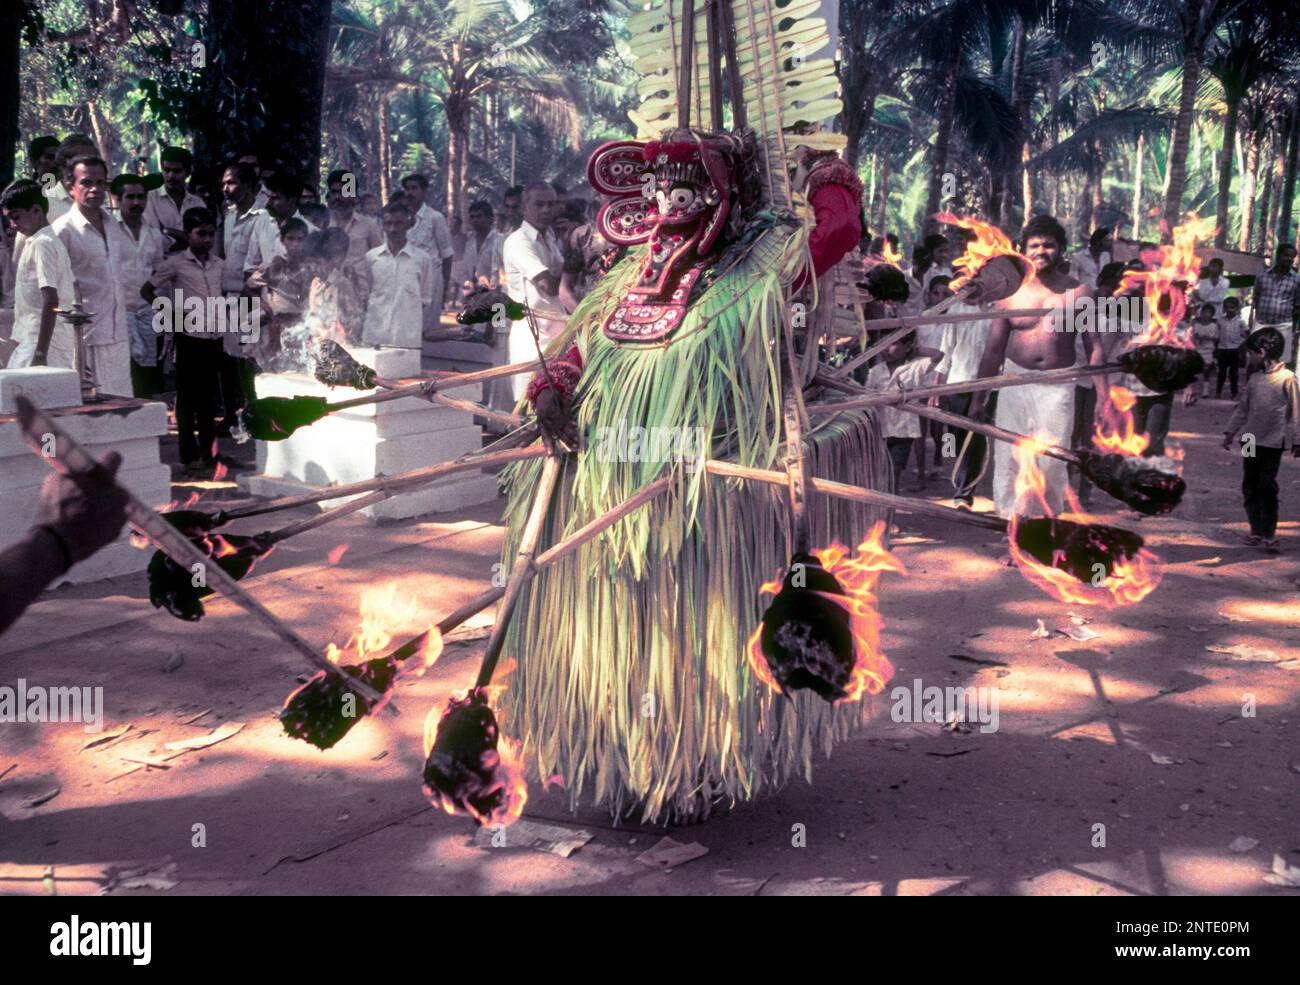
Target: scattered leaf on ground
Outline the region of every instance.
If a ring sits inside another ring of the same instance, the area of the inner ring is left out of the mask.
[[[243,729],[243,723],[229,722],[223,724],[207,735],[165,743],[163,748],[173,751],[183,751],[208,747],[231,737]]]
[[[1176,764],[1176,760],[1166,756],[1155,753],[1150,753],[1149,755],[1152,762],[1158,765],[1172,765]]]
[[[21,802],[21,806],[27,808],[34,808],[43,805],[61,793],[61,787],[56,786],[46,791],[25,799]]]
[[[529,848],[567,858],[590,841],[595,836],[589,831],[548,824],[540,824],[522,818],[507,826],[493,825],[478,828],[475,835],[475,846],[486,848],[502,847],[515,848]]]
[[[121,737],[133,728],[132,723],[128,723],[110,732],[100,734],[86,741],[82,747],[82,751],[86,750]]]
[[[164,673],[170,673],[179,669],[184,664],[184,659],[181,653],[177,652],[170,657],[162,669]]]
[[[1205,647],[1206,651],[1227,655],[1235,660],[1243,662],[1276,662],[1282,659],[1275,651],[1254,647],[1247,644],[1238,643],[1233,645],[1221,644],[1212,644]]]
[[[1045,622],[1041,619],[1037,619],[1037,627],[1030,635],[1030,639],[1043,639],[1048,638],[1052,635],[1046,626]]]
[[[651,848],[636,857],[638,861],[648,865],[669,868],[703,857],[709,851],[705,846],[694,842],[687,844],[680,843],[669,837],[665,836]]]
[[[1230,850],[1236,853],[1244,853],[1250,851],[1260,844],[1259,840],[1245,836],[1238,836],[1228,846]]]
[[[200,712],[176,723],[178,724],[183,725],[193,724],[211,712],[212,708],[207,708]]]
[[[1077,642],[1084,642],[1099,638],[1101,634],[1096,632],[1084,625],[1080,624],[1076,624],[1066,628],[1058,628],[1059,632]]]
[[[1264,877],[1264,881],[1270,884],[1288,887],[1300,888],[1300,867],[1290,866],[1280,854],[1274,854],[1272,873]]]

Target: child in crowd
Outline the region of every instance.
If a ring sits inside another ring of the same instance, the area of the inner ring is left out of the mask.
[[[141,290],[141,294],[153,306],[155,331],[166,333],[165,340],[174,351],[176,374],[176,418],[181,462],[187,476],[193,478],[212,473],[216,462],[216,422],[224,331],[233,330],[233,326],[212,322],[209,316],[217,313],[207,299],[222,299],[223,261],[212,253],[216,235],[216,218],[206,207],[187,208],[181,220],[189,248],[164,258]]]
[[[1247,335],[1247,327],[1240,315],[1241,302],[1238,297],[1232,296],[1225,299],[1223,303],[1223,314],[1219,324],[1215,353],[1215,357],[1218,367],[1216,398],[1221,399],[1225,376],[1229,380],[1231,397],[1235,400],[1238,394],[1238,371],[1241,347]]]
[[[1182,406],[1192,406],[1202,397],[1208,396],[1219,332],[1219,321],[1216,317],[1216,309],[1213,303],[1207,302],[1200,305],[1194,317],[1190,319],[1190,334],[1196,349],[1205,361],[1205,368],[1202,378],[1183,389]]]
[[[884,359],[872,366],[866,381],[866,388],[875,391],[921,387],[932,381],[935,367],[944,356],[938,349],[916,346],[915,335],[908,335],[890,345],[882,355]],[[879,408],[882,428],[893,467],[895,491],[901,489],[901,480],[916,438],[921,436],[921,418],[895,406],[886,405]]]
[[[275,256],[260,265],[247,279],[246,286],[260,294],[265,323],[269,321],[269,328],[261,333],[256,356],[258,364],[264,368],[273,368],[280,351],[283,332],[298,323],[306,309],[312,271],[304,246],[308,233],[307,224],[294,216],[282,222],[280,236],[284,254]]]
[[[1243,470],[1242,490],[1245,508],[1251,528],[1247,543],[1256,546],[1261,544],[1272,552],[1277,552],[1278,487],[1277,476],[1283,451],[1290,446],[1293,456],[1300,456],[1300,386],[1294,373],[1283,365],[1284,338],[1275,328],[1263,328],[1251,334],[1244,345],[1251,372],[1243,394],[1225,428],[1223,448],[1230,448],[1234,438],[1240,433]]]

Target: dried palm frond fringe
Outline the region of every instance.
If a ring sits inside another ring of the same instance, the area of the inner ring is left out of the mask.
[[[674,488],[533,580],[522,595],[505,642],[504,656],[517,661],[500,704],[504,733],[521,741],[523,758],[533,778],[561,775],[574,807],[587,796],[617,816],[657,822],[704,817],[716,801],[736,802],[777,787],[793,774],[810,776],[815,749],[828,753],[867,719],[868,702],[832,706],[809,692],[776,697],[751,674],[744,647],[766,604],[757,591],[789,561],[789,513],[782,489],[709,476],[689,462],[600,460],[600,428],[702,428],[714,438],[709,453],[757,467],[773,468],[781,452],[778,341],[786,315],[782,292],[805,247],[804,232],[787,230],[757,240],[750,252],[695,303],[671,345],[646,349],[615,345],[599,329],[639,264],[635,254],[612,272],[569,322],[585,348],[586,367],[577,409],[589,448],[565,464],[539,550],[614,506],[670,468]],[[888,488],[890,470],[874,417],[848,414],[818,432],[810,443],[813,474],[880,489]],[[810,508],[815,543],[858,544],[882,513],[863,504],[816,496]],[[540,471],[535,461],[511,466],[505,559],[512,558]]]

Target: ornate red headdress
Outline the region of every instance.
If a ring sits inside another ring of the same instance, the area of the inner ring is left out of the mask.
[[[739,137],[676,129],[653,141],[622,140],[604,144],[593,153],[588,166],[588,178],[597,191],[612,198],[597,214],[598,230],[612,243],[625,247],[649,241],[651,248],[637,281],[603,327],[608,336],[619,341],[656,342],[668,337],[682,322],[691,287],[720,250],[722,237],[737,198],[737,181],[745,146]]]

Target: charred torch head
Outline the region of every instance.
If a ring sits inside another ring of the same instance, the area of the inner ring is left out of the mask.
[[[1193,348],[1178,346],[1154,344],[1145,344],[1121,353],[1117,360],[1125,370],[1135,375],[1143,385],[1154,391],[1165,393],[1183,389],[1200,378],[1204,374],[1205,364],[1203,357]]]
[[[438,724],[435,737],[425,763],[423,778],[430,796],[450,810],[467,812],[481,825],[509,813],[515,793],[509,778],[504,773],[498,748],[500,730],[485,688],[474,688],[461,698],[451,698]]]
[[[780,591],[762,616],[761,649],[772,675],[783,692],[808,688],[830,702],[846,697],[855,662],[854,642],[850,626],[850,616],[844,607],[826,596],[845,596],[842,584],[812,554],[796,554],[792,559]]]
[[[279,717],[286,734],[304,740],[322,750],[329,749],[339,741],[367,714],[373,710],[364,698],[352,691],[337,674],[320,671],[289,696]],[[362,664],[345,666],[343,672],[363,681],[382,694],[386,693],[397,675],[397,663],[390,657],[378,657]],[[348,698],[356,702],[359,707],[352,705]]]
[[[375,370],[359,362],[345,349],[338,343],[332,340],[325,339],[316,341],[313,356],[315,378],[326,385],[333,386],[346,386],[358,389],[373,389],[375,385]]]
[[[1081,470],[1092,482],[1109,495],[1146,515],[1161,515],[1170,512],[1177,507],[1186,490],[1185,480],[1175,472],[1159,467],[1153,460],[1141,457],[1116,454],[1100,454],[1087,449],[1079,451]]]

